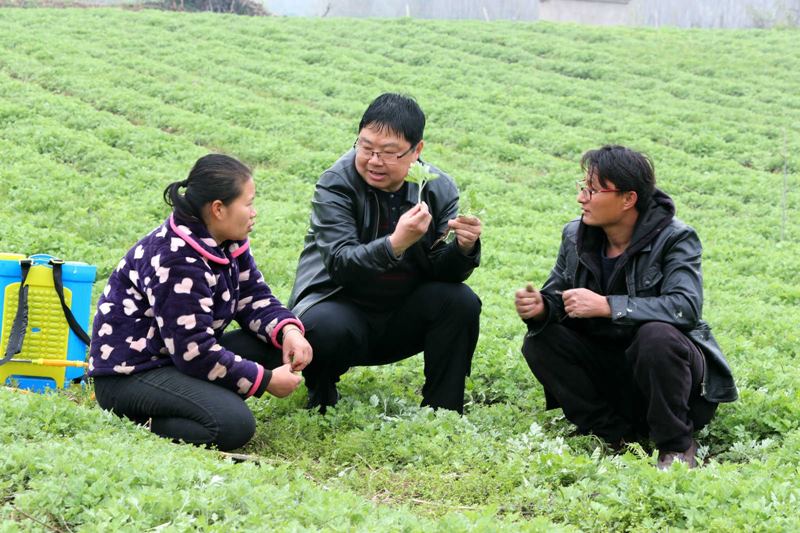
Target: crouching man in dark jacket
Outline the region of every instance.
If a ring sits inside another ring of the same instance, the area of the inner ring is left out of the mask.
[[[696,467],[697,444],[692,435],[711,420],[719,402],[736,401],[738,394],[729,368],[707,324],[701,320],[703,297],[701,266],[701,244],[694,230],[674,217],[676,207],[668,195],[656,188],[652,163],[646,156],[621,146],[607,146],[585,153],[581,162],[586,178],[577,183],[577,199],[582,209],[582,217],[565,225],[557,261],[541,292],[529,285],[515,294],[516,311],[529,328],[521,351],[534,375],[544,386],[548,409],[561,406],[567,419],[576,425],[579,432],[596,434],[615,448],[648,433],[659,449],[658,468],[668,468],[676,459]]]
[[[397,94],[383,94],[371,103],[363,116],[354,146],[320,177],[313,197],[309,231],[299,260],[294,287],[288,303],[304,323],[306,337],[314,349],[314,360],[303,372],[309,392],[309,407],[320,407],[321,412],[338,401],[337,381],[350,367],[393,363],[424,351],[423,406],[463,411],[465,378],[469,373],[479,331],[480,300],[464,282],[479,263],[481,223],[476,217],[458,217],[458,192],[452,178],[433,166],[429,170],[438,177],[427,182],[418,201],[420,185],[406,180],[411,165],[418,161],[423,148],[424,113],[414,100]],[[450,243],[441,238],[451,229],[456,237]]]

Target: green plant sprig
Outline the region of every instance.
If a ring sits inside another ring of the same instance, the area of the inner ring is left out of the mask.
[[[440,177],[440,175],[431,171],[430,165],[424,164],[418,161],[412,164],[405,179],[411,183],[415,183],[419,185],[418,203],[421,203],[422,195],[425,185],[431,181]],[[463,210],[456,216],[460,218],[473,217],[477,217],[484,212],[483,204],[478,198],[477,193],[471,189],[465,192],[465,196],[462,199],[462,206]],[[441,242],[446,241],[453,234],[453,230],[449,230],[434,242],[432,246],[436,246]]]
[[[460,211],[457,215],[457,218],[468,218],[472,217],[477,218],[485,213],[485,209],[476,192],[472,189],[467,189],[461,199],[461,207]],[[448,242],[448,240],[454,233],[452,229],[448,229],[448,231],[440,237],[432,244],[432,248],[443,242]]]
[[[423,190],[427,183],[440,177],[440,175],[431,171],[430,165],[424,164],[416,160],[409,168],[408,174],[405,179],[409,182],[419,184],[418,203],[421,203]]]

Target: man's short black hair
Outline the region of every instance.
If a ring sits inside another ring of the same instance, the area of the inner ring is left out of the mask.
[[[655,189],[655,175],[653,163],[648,156],[623,146],[617,145],[606,145],[598,149],[586,151],[581,158],[581,168],[589,175],[596,175],[601,186],[607,189],[609,181],[614,187],[623,191],[636,191],[637,197],[636,210],[641,213],[646,210]]]
[[[371,127],[381,131],[387,131],[401,136],[407,140],[412,146],[416,146],[422,139],[425,125],[425,115],[417,103],[413,98],[404,95],[393,93],[384,93],[371,102],[364,114],[359,125],[359,131],[366,127]]]

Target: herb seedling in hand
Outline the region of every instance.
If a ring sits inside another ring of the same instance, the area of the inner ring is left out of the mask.
[[[461,199],[461,206],[462,208],[457,216],[459,218],[477,218],[485,212],[483,204],[479,199],[477,193],[472,189],[467,189]],[[450,236],[454,234],[454,230],[450,229],[435,241],[432,246],[433,248],[442,242],[446,242]]]
[[[424,165],[418,161],[415,161],[410,167],[405,180],[409,182],[419,184],[418,204],[421,203],[423,190],[427,183],[440,177],[440,175],[431,171],[431,167],[428,165]]]

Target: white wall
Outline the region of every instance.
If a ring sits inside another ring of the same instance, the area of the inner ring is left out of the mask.
[[[266,6],[273,14],[282,15],[367,17],[401,17],[409,15],[415,18],[450,19],[484,19],[537,20],[539,0],[266,0]]]
[[[721,27],[754,27],[787,24],[800,25],[800,0],[264,0],[267,8],[276,15],[369,17],[401,17],[409,15],[416,18],[453,19],[486,19],[568,21],[601,25],[671,26],[716,28]]]
[[[541,0],[539,10],[540,19],[552,21],[573,22],[602,25],[617,25],[633,23],[634,19],[632,15],[634,7],[630,4],[636,4],[638,0],[632,0],[628,2],[593,2],[582,0]]]
[[[539,16],[542,20],[565,21],[602,25],[670,26],[684,27],[725,28],[771,26],[775,24],[800,24],[800,0],[629,0],[540,0]]]

